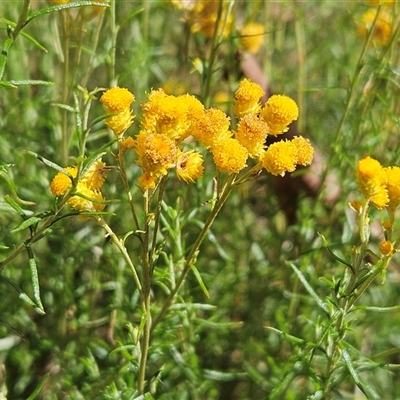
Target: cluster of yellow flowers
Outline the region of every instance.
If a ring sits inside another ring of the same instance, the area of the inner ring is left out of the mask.
[[[382,254],[389,256],[393,255],[395,251],[395,247],[391,240],[391,232],[394,219],[394,214],[400,203],[400,167],[394,166],[384,167],[376,160],[368,156],[357,163],[356,180],[358,187],[364,198],[364,202],[355,201],[351,204],[353,209],[361,216],[367,208],[371,204],[380,210],[385,209],[388,211],[389,221],[384,221],[382,225],[387,233],[387,239],[381,243],[380,248]],[[369,222],[368,217],[366,217],[366,223]]]
[[[386,208],[392,211],[396,210],[400,203],[400,167],[394,166],[384,167],[376,160],[368,156],[367,157],[359,161],[357,165],[356,181],[359,189],[363,195],[367,203],[371,203],[379,210]]]
[[[105,163],[100,159],[94,162],[83,175],[76,186],[76,194],[67,200],[67,204],[73,208],[81,212],[102,211],[105,206],[104,199],[100,191],[101,188],[105,180]],[[78,173],[78,166],[64,168],[70,174],[68,175],[60,171],[53,179],[50,185],[51,194],[58,197],[63,196],[73,186],[73,179],[77,177]]]
[[[162,177],[167,175],[170,169],[175,169],[178,178],[188,183],[193,182],[202,176],[204,170],[202,153],[194,149],[197,141],[210,151],[218,171],[236,175],[246,167],[249,157],[255,159],[254,172],[264,168],[273,175],[281,175],[294,171],[297,165],[309,166],[313,157],[313,148],[308,140],[299,136],[292,139],[277,142],[266,148],[265,142],[267,135],[278,135],[288,130],[288,125],[298,117],[298,109],[296,103],[287,96],[273,95],[262,108],[260,98],[264,95],[263,88],[247,79],[241,81],[235,94],[234,110],[237,118],[236,131],[232,130],[230,118],[218,108],[206,108],[197,98],[188,94],[176,96],[167,94],[161,89],[151,91],[142,106],[141,130],[135,138],[123,138],[125,131],[132,125],[134,117],[130,108],[135,96],[127,89],[117,87],[106,90],[100,99],[107,114],[105,121],[106,125],[118,138],[119,146],[125,151],[130,148],[134,148],[137,156],[137,163],[144,171],[138,181],[144,190],[154,189]],[[80,210],[99,209],[105,204],[94,203],[90,207],[88,199],[100,199],[101,195],[99,190],[104,181],[102,172],[105,165],[98,161],[85,173],[78,183],[76,190],[85,197],[73,196],[67,203]],[[56,196],[63,196],[72,185],[72,178],[77,177],[77,168],[65,168],[70,176],[60,173],[55,177],[51,185],[51,191]]]

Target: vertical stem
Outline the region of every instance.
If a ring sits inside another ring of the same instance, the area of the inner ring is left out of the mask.
[[[221,210],[235,185],[234,182],[237,175],[233,174],[229,176],[229,177],[222,191],[221,195],[215,204],[209,216],[192,247],[190,252],[187,257],[181,274],[175,285],[166,299],[161,310],[154,320],[151,330],[153,330],[168,310],[185,279],[192,265],[195,261],[200,246],[205,238],[215,219]]]

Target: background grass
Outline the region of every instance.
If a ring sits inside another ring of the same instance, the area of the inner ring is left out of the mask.
[[[321,277],[341,276],[344,268],[322,247],[319,232],[326,237],[336,254],[347,260],[357,239],[356,219],[346,203],[357,196],[354,175],[357,160],[369,154],[385,165],[399,164],[399,67],[398,36],[389,47],[369,46],[360,60],[366,40],[357,33],[357,24],[370,4],[360,1],[343,2],[237,1],[234,5],[234,27],[254,20],[265,25],[265,42],[257,57],[273,91],[293,96],[300,105],[300,127],[322,153],[329,171],[336,174],[341,193],[333,204],[324,204],[323,195],[312,198],[302,194],[296,210],[296,224],[289,225],[270,177],[265,175],[239,189],[228,201],[204,244],[197,265],[211,298],[206,298],[193,275],[189,275],[180,299],[188,307],[176,307],[156,330],[146,377],[156,386],[154,397],[158,399],[244,399],[266,398],[305,399],[317,392],[319,383],[312,379],[325,364],[323,354],[315,351],[311,362],[309,345],[328,322],[286,261],[293,259],[319,296],[325,299],[332,293]],[[202,95],[202,80],[193,67],[194,58],[207,59],[210,43],[203,35],[190,33],[183,20],[184,12],[167,1],[116,1],[114,15],[108,10],[81,21],[77,10],[50,13],[36,19],[23,30],[48,49],[44,52],[20,35],[9,53],[4,80],[40,79],[55,83],[50,86],[23,85],[12,89],[2,88],[0,103],[0,164],[11,164],[6,168],[21,198],[36,203],[22,206],[28,214],[52,209],[54,201],[48,186],[55,172],[25,152],[33,151],[61,165],[72,164],[77,152],[74,117],[53,103],[74,104],[72,95],[79,85],[90,89],[120,85],[136,93],[135,114],[140,118],[140,104],[152,88],[166,87],[174,91]],[[0,280],[1,299],[0,306],[0,386],[7,399],[27,399],[44,376],[50,372],[37,398],[49,399],[134,399],[138,349],[135,340],[140,322],[138,299],[129,271],[98,227],[93,222],[71,218],[55,225],[50,234],[34,245],[45,315],[40,315],[19,299],[18,294],[6,280]],[[351,316],[354,320],[347,341],[379,364],[365,368],[356,350],[361,375],[383,400],[400,397],[399,358],[399,310],[380,312],[360,309]],[[207,209],[200,205],[212,196],[212,173],[207,174],[194,188],[171,181],[166,196],[167,210],[163,228],[183,223],[184,241],[188,247]],[[218,49],[210,100],[219,92],[233,93],[242,75],[237,55],[239,48],[238,30],[234,30]],[[2,198],[10,191],[4,180],[0,183],[0,230],[1,258],[26,239],[26,231],[12,233],[21,220]],[[385,284],[374,283],[361,302],[365,305],[380,307],[396,306],[399,298],[399,268],[396,256],[390,264]],[[16,283],[32,297],[31,277],[25,253],[6,265],[2,274]],[[176,250],[167,243],[154,274],[154,293],[162,297],[162,284],[166,282],[169,256]],[[123,214],[127,204],[123,200],[109,209],[116,213],[107,220],[119,235],[130,229]],[[348,376],[330,396],[340,399],[364,398]],[[9,1],[0,5],[0,17],[17,22],[23,1]],[[86,147],[92,153],[110,139],[103,125],[98,124]],[[112,170],[107,177],[106,198],[118,199],[123,188]],[[130,180],[141,175],[132,154],[128,156]],[[91,114],[92,119],[103,114],[100,104],[95,100]],[[128,240],[132,254],[140,248],[133,238]],[[8,38],[4,20],[0,32],[2,43]],[[48,5],[41,0],[31,4],[35,10]],[[390,11],[397,22],[398,4]],[[276,390],[287,378],[287,384],[280,393]],[[111,153],[103,158],[112,165]],[[296,341],[278,331],[304,340]]]

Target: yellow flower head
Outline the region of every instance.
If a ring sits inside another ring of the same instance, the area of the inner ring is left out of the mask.
[[[135,99],[134,95],[126,88],[115,87],[109,89],[104,92],[100,99],[100,101],[103,105],[107,113],[119,113],[123,111],[131,106]]]
[[[149,173],[146,172],[139,177],[139,182],[143,189],[145,190],[154,189],[156,186],[156,178],[152,175]]]
[[[86,185],[89,189],[94,190],[99,190],[102,186],[105,180],[106,165],[100,158],[92,164],[88,170],[83,176],[80,181]]]
[[[311,144],[309,140],[301,136],[295,136],[292,140],[292,142],[295,146],[297,150],[297,164],[304,166],[310,165],[312,162],[314,153],[314,149]]]
[[[270,145],[266,151],[259,156],[259,161],[263,167],[270,173],[275,176],[279,175],[284,176],[286,172],[292,172],[295,170],[297,161],[297,150],[295,146],[292,141],[280,141]]]
[[[216,142],[228,139],[232,136],[232,132],[229,130],[230,126],[230,118],[222,111],[216,108],[212,108],[203,111],[201,115],[196,118],[193,122],[191,133],[195,139],[201,142],[206,148],[210,148]]]
[[[361,36],[366,37],[369,31],[373,28],[372,38],[373,42],[381,46],[385,46],[390,40],[391,35],[392,31],[392,19],[390,14],[385,11],[381,11],[375,23],[374,28],[373,24],[376,17],[377,10],[371,9],[364,13],[359,23],[358,28],[358,32]]]
[[[258,52],[264,41],[265,27],[261,24],[252,22],[245,25],[240,31],[241,36],[240,39],[240,43],[243,48],[250,53],[255,54]]]
[[[238,118],[242,118],[244,115],[251,114],[257,115],[260,112],[261,108],[260,98],[264,95],[264,91],[258,84],[254,83],[247,79],[243,79],[239,84],[238,88],[235,93],[235,99],[234,110],[235,114]]]
[[[247,114],[242,118],[240,120],[237,129],[235,133],[235,138],[246,148],[248,152],[250,157],[259,157],[264,150],[265,141],[269,131],[269,127],[267,123],[259,118],[255,115],[251,114]]]
[[[230,138],[216,142],[211,148],[211,151],[213,155],[214,162],[218,170],[222,172],[226,172],[229,174],[235,173],[239,173],[242,169],[246,167],[246,162],[248,157],[248,153],[246,149],[239,143],[239,141],[233,138]]]
[[[130,108],[126,108],[126,109],[119,113],[119,114],[108,117],[105,121],[106,126],[118,137],[123,135],[123,134],[132,124],[134,120],[133,112]]]
[[[72,185],[72,183],[71,178],[67,175],[59,171],[53,179],[50,185],[50,190],[53,195],[58,197],[64,195]],[[74,178],[76,178],[78,172],[78,168],[76,167],[66,167],[65,170]]]
[[[393,245],[390,241],[384,241],[379,245],[382,254],[388,256],[393,256],[394,252],[395,254],[395,249]]]
[[[105,208],[104,199],[100,192],[96,190],[89,189],[83,182],[79,182],[77,186],[77,192],[86,198],[76,195],[68,199],[67,204],[76,210],[82,212],[90,212],[101,211]]]
[[[193,96],[189,95],[174,96],[165,94],[164,90],[160,89],[150,93],[148,97],[148,101],[142,105],[143,114],[142,125],[144,129],[157,133],[166,135],[172,139],[179,141],[183,140],[190,135],[189,131],[193,120],[197,115],[201,115],[204,108],[200,101]]]
[[[188,21],[191,26],[192,32],[196,32],[201,31],[206,37],[211,38],[213,37],[217,21],[219,2],[219,0],[198,0],[196,7],[192,8]],[[231,32],[233,17],[232,13],[228,13],[229,11],[227,2],[223,2],[223,6],[221,18],[218,25],[218,36],[227,37]]]
[[[142,130],[137,137],[135,142],[135,146],[138,157],[137,163],[140,165],[144,172],[146,172],[157,177],[167,174],[167,170],[175,165],[177,156],[177,147],[174,140],[170,139],[167,135],[157,134]]]
[[[385,182],[388,193],[389,199],[388,207],[393,210],[394,210],[399,206],[400,202],[400,167],[395,166],[391,167],[384,168],[386,178]]]
[[[194,181],[202,176],[204,170],[203,163],[203,159],[200,153],[192,151],[182,152],[179,151],[176,164],[176,172],[179,179],[183,180],[188,183]]]
[[[268,100],[261,112],[260,116],[267,122],[270,127],[270,133],[274,135],[280,134],[288,130],[288,125],[295,120],[297,120],[299,113],[297,105],[294,100],[284,95],[272,95]]]
[[[372,203],[376,208],[381,209],[389,204],[388,191],[385,184],[386,176],[384,169],[378,161],[368,156],[367,157],[359,161],[357,165],[356,177],[356,181],[359,189],[366,199]]]
[[[102,103],[107,114],[113,114],[105,120],[106,126],[118,137],[122,135],[132,124],[134,119],[133,113],[130,107],[135,99],[134,95],[129,90],[125,88],[114,87],[104,92],[99,101]]]

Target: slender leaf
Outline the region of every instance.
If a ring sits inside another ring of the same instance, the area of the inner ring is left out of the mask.
[[[44,384],[48,378],[50,374],[50,372],[43,376],[37,385],[35,389],[31,395],[26,399],[28,400],[32,400],[36,399],[42,388]]]
[[[54,85],[54,82],[49,81],[37,80],[20,80],[16,81],[12,80],[8,82],[15,87],[23,85],[35,85],[50,86]]]
[[[52,6],[41,9],[36,12],[32,13],[28,18],[26,22],[26,24],[30,22],[34,19],[40,16],[51,13],[64,10],[73,8],[77,8],[85,6],[96,6],[109,7],[109,4],[103,2],[87,1],[77,1],[71,3]]]
[[[43,314],[45,314],[43,306],[40,297],[40,286],[36,261],[33,254],[32,250],[30,246],[26,246],[29,258],[29,265],[31,273],[31,277],[33,288],[34,298],[38,306],[42,313]]]
[[[30,227],[35,224],[36,224],[42,220],[42,218],[36,217],[30,217],[22,222],[18,227],[14,228],[11,232],[13,232],[13,233],[21,231],[28,227]]]
[[[308,282],[307,280],[301,271],[292,263],[287,263],[294,271],[309,293],[314,299],[317,303],[320,308],[322,308],[325,313],[329,315],[329,309],[327,305],[317,294]]]
[[[202,279],[201,275],[198,270],[194,265],[191,265],[191,269],[193,272],[199,285],[202,290],[204,294],[207,298],[210,298],[210,295]]]
[[[373,388],[364,381],[361,378],[358,374],[354,367],[350,356],[346,349],[342,348],[342,355],[345,362],[350,373],[353,378],[355,383],[359,388],[366,396],[368,399],[377,400],[381,399],[381,396],[378,395]]]

